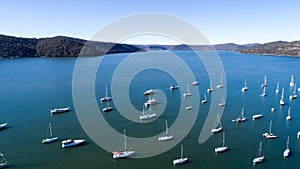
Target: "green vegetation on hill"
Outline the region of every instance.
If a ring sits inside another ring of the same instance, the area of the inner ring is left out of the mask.
[[[0,35],[0,57],[61,57],[67,57],[90,56],[97,56],[102,55],[108,53],[113,53],[134,52],[141,51],[141,49],[132,45],[111,43],[91,41],[62,36],[59,36],[51,38],[42,38],[38,39],[32,38],[22,38],[14,37],[10,36]]]
[[[237,50],[238,52],[243,53],[264,54],[262,55],[273,55],[292,56],[300,56],[300,41],[287,42],[283,41],[276,41],[278,42],[273,42],[262,44],[258,44],[242,49]]]

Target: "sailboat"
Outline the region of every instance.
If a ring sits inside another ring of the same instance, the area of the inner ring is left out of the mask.
[[[284,98],[284,88],[282,88],[282,93],[280,101],[280,105],[283,106],[285,105]]]
[[[267,85],[267,78],[268,77],[264,76],[264,81],[261,85],[261,87],[266,87]]]
[[[105,112],[109,112],[113,110],[113,109],[110,105],[109,107],[109,102],[107,102],[107,106],[102,109],[104,113]]]
[[[222,146],[215,148],[215,152],[217,153],[221,153],[227,151],[228,147],[226,146],[225,145],[225,132],[223,132]]]
[[[212,133],[216,133],[221,131],[222,130],[222,126],[221,121],[219,114],[218,114],[216,119],[215,126],[211,131]]]
[[[51,122],[49,122],[49,133],[50,135],[46,137],[48,138],[43,139],[42,142],[43,144],[47,143],[51,143],[58,140],[58,137],[54,136],[53,135],[52,129]]]
[[[256,114],[252,116],[253,121],[254,120],[262,118],[263,115],[261,114]]]
[[[205,95],[204,93],[204,99],[200,102],[203,104],[207,103],[206,93]]]
[[[275,91],[277,95],[279,92],[279,82],[277,82],[277,86]]]
[[[297,92],[296,88],[297,88],[295,83],[293,92],[290,96],[289,99],[292,100],[297,98],[297,96],[296,92]]]
[[[242,92],[244,92],[248,90],[246,78],[244,84],[245,82],[245,84],[243,88],[242,87]]]
[[[6,125],[7,127],[8,123],[3,123],[1,124],[0,125],[0,130],[6,128]]]
[[[193,86],[197,86],[198,85],[198,81],[195,81],[191,83]]]
[[[150,104],[150,107],[149,112],[145,113],[144,106],[143,107],[142,115],[139,116],[140,120],[149,120],[154,118],[158,115],[156,113],[152,113],[152,107]]]
[[[294,87],[295,83],[294,82],[294,75],[292,74],[291,76],[290,87]]]
[[[277,138],[277,136],[273,134],[271,130],[272,128],[272,121],[270,121],[269,133],[266,133],[262,134],[265,138],[269,139],[273,139]]]
[[[167,141],[173,139],[173,136],[168,134],[168,128],[167,119],[165,122],[166,129],[165,127],[165,135],[158,137],[158,141]]]
[[[190,106],[189,104],[188,106],[184,108],[187,110],[191,110],[192,108],[191,104]]]
[[[176,87],[174,84],[171,84],[169,88],[170,88],[171,91],[176,89],[180,89],[179,88],[178,84]]]
[[[222,88],[224,86],[223,83],[223,77],[221,73],[221,78],[220,82],[217,86],[217,88]]]
[[[0,168],[3,168],[7,166],[8,162],[2,153],[0,153],[1,158],[0,163]]]
[[[143,94],[146,95],[150,95],[154,94],[154,90],[152,89],[151,89],[144,91]]]
[[[285,151],[283,153],[283,157],[285,158],[289,157],[290,153],[289,144],[289,135],[287,138],[287,147]]]
[[[191,96],[193,94],[190,92],[189,85],[187,85],[187,91],[182,95],[185,97]]]
[[[222,97],[222,102],[218,104],[220,105],[218,106],[225,106],[225,102],[224,97]]]
[[[207,90],[207,93],[209,93],[213,91],[212,85],[212,81],[210,79],[210,86]]]
[[[246,121],[246,117],[244,117],[244,108],[243,106],[241,113],[241,115],[234,120],[231,121],[235,122],[242,122]]]
[[[157,101],[153,95],[152,100],[150,94],[149,97],[148,102],[147,100],[144,104],[146,107],[150,105],[154,105],[159,103],[158,100]]]
[[[263,91],[261,95],[259,96],[264,97],[266,96],[266,87],[263,87]]]
[[[113,158],[115,159],[126,158],[132,156],[134,153],[135,152],[131,150],[127,150],[126,135],[126,131],[124,128],[124,135],[123,133],[124,141],[124,150],[113,152]]]
[[[104,102],[112,100],[112,98],[108,96],[108,89],[106,85],[106,93],[105,97],[104,97],[100,99],[101,103]]]
[[[253,165],[260,163],[264,160],[264,156],[262,154],[262,142],[260,142],[259,148],[257,154],[257,155],[253,160]]]
[[[288,115],[286,117],[287,122],[289,120],[291,120],[290,110],[290,106],[288,110]]]
[[[182,164],[186,162],[187,162],[188,158],[187,157],[183,157],[183,145],[181,145],[181,155],[179,159],[177,159],[173,160],[173,165],[177,165]]]

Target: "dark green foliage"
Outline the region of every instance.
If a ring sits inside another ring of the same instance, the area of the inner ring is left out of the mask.
[[[0,57],[61,57],[67,57],[90,56],[97,56],[102,55],[108,53],[136,52],[142,50],[134,46],[123,44],[110,43],[90,41],[79,39],[61,36],[50,38],[42,38],[38,39],[32,38],[19,38],[10,36],[0,35]]]

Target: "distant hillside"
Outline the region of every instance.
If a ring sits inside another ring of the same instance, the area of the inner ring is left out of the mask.
[[[287,42],[283,41],[275,41],[277,42],[273,42],[262,44],[258,44],[241,49],[235,50],[241,53],[264,54],[262,55],[273,55],[292,56],[300,56],[300,41]]]
[[[146,50],[155,48],[156,49],[174,50],[214,50],[212,49],[219,50],[230,50],[234,51],[240,49],[242,49],[246,47],[245,45],[239,45],[232,43],[226,43],[226,44],[208,45],[187,45],[183,44],[179,45],[134,45],[142,49]]]
[[[10,36],[0,35],[0,57],[16,57],[14,56],[23,57],[76,57],[80,55],[83,56],[97,56],[102,55],[106,53],[111,53],[134,52],[141,51],[141,49],[137,47],[131,45],[111,43],[90,41],[68,37],[63,36],[59,36],[50,38],[42,38],[38,39],[34,38],[21,38]]]

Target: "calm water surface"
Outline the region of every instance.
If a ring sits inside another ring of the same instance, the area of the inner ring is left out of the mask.
[[[49,109],[64,106],[69,106],[73,108],[72,97],[72,76],[75,62],[74,58],[59,59],[55,58],[38,58],[31,59],[0,60],[0,66],[1,70],[0,77],[1,86],[0,91],[0,122],[9,122],[9,128],[0,131],[0,150],[7,158],[10,168],[26,168],[30,169],[39,168],[122,168],[150,168],[160,169],[174,168],[171,161],[179,156],[179,145],[163,154],[151,158],[139,159],[113,160],[111,153],[104,150],[91,141],[81,127],[79,123],[74,109],[67,113],[54,116],[50,115]],[[291,74],[294,74],[300,88],[300,58],[273,56],[247,55],[224,51],[218,51],[224,66],[227,84],[227,102],[222,119],[223,128],[226,132],[226,143],[229,147],[229,151],[223,154],[215,154],[213,149],[221,144],[222,134],[214,134],[206,143],[198,144],[198,138],[203,124],[203,120],[209,109],[210,98],[208,94],[208,104],[200,106],[199,113],[196,123],[188,135],[182,142],[185,148],[185,153],[191,161],[179,168],[224,168],[228,169],[253,168],[252,161],[256,154],[259,142],[263,141],[264,162],[254,168],[300,168],[300,142],[297,138],[297,133],[300,129],[300,109],[299,98],[289,102],[288,97],[292,91],[289,84]],[[141,104],[148,99],[141,94],[145,90],[150,88],[163,90],[168,99],[166,110],[160,118],[148,125],[139,125],[122,118],[116,110],[104,115],[106,120],[117,130],[121,132],[126,126],[130,136],[141,137],[156,135],[164,130],[164,122],[166,118],[171,126],[176,118],[176,111],[179,107],[180,97],[180,91],[171,92],[167,89],[171,83],[176,83],[174,79],[164,72],[156,69],[141,71],[132,81],[129,92],[131,102],[137,109],[141,110]],[[103,64],[97,75],[95,92],[98,99],[105,94],[105,85],[109,86],[113,71],[127,54],[116,54],[110,56]],[[205,93],[209,83],[208,75],[202,63],[189,51],[173,51],[189,65],[199,83],[199,89],[201,97]],[[46,136],[49,121],[53,124],[54,132],[62,140],[68,138],[83,138],[87,140],[87,144],[74,148],[65,150],[61,148],[60,142],[47,145],[41,145],[41,139]],[[279,80],[280,86],[285,88],[285,101],[287,105],[283,107],[279,107],[280,94],[275,94],[276,85]],[[270,120],[274,121],[272,131],[279,137],[274,140],[266,140],[260,135],[268,130]],[[263,99],[258,96],[262,91],[261,85],[264,75],[268,77],[267,96]],[[293,154],[287,159],[283,159],[282,154],[286,146],[286,139],[290,134],[290,148]],[[232,122],[240,113],[243,106],[245,110],[245,116],[249,119],[240,125]],[[293,119],[287,123],[285,119],[289,105],[291,109]],[[265,117],[256,121],[251,120],[252,114],[262,113]],[[247,77],[249,90],[243,94],[241,90]],[[275,113],[270,111],[271,106],[275,108]],[[104,107],[99,102],[99,108]],[[115,141],[117,146],[120,141]]]

